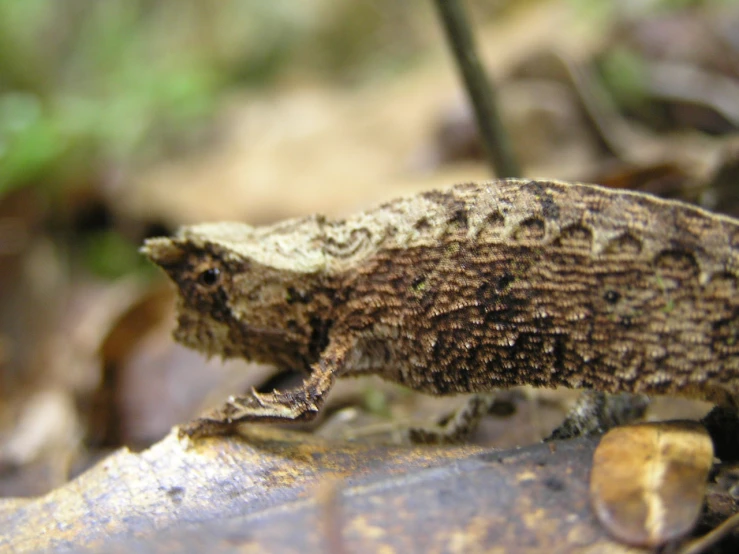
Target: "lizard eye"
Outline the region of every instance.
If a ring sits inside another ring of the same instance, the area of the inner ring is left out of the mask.
[[[208,268],[200,273],[198,277],[198,282],[202,285],[207,287],[211,287],[219,283],[221,273],[218,268]]]

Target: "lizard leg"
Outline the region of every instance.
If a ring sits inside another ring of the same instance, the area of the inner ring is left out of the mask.
[[[631,422],[643,416],[646,409],[649,404],[649,400],[645,395],[624,393],[613,395],[598,391],[586,390],[581,395],[562,423],[544,441],[560,440],[603,433],[613,427]]]
[[[411,428],[407,430],[408,438],[411,442],[418,444],[445,444],[461,442],[466,439],[475,431],[483,417],[489,413],[495,402],[497,396],[493,393],[488,394],[476,394],[472,396],[449,418],[439,425],[426,428]]]
[[[187,436],[191,438],[214,435],[225,435],[232,434],[238,425],[247,422],[270,422],[303,421],[313,419],[323,406],[325,396],[332,387],[335,379],[334,370],[323,367],[317,363],[311,374],[301,388],[287,391],[274,391],[270,393],[259,393],[253,389],[245,396],[231,397],[223,406],[212,411],[179,428],[180,437]]]

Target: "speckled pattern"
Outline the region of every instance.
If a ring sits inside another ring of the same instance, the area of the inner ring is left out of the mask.
[[[370,372],[430,394],[481,392],[521,384],[691,396],[733,406],[739,383],[739,222],[683,203],[659,199],[649,195],[554,181],[503,180],[477,184],[464,184],[393,201],[338,222],[316,215],[259,228],[231,222],[184,227],[175,238],[150,239],[143,250],[179,286],[179,322],[175,338],[210,355],[235,356],[305,370],[309,375],[302,390],[249,395],[231,400],[227,405],[182,429],[188,435],[219,433],[242,421],[307,419],[316,414],[335,377]]]

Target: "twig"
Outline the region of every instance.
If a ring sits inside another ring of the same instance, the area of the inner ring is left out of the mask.
[[[683,548],[678,551],[678,554],[698,554],[707,552],[709,548],[715,545],[739,527],[739,512],[728,518],[717,527],[707,534],[686,544]]]
[[[321,482],[316,495],[325,537],[324,551],[330,554],[346,554],[348,551],[344,540],[342,531],[344,516],[342,512],[342,502],[341,493],[342,484],[340,480],[329,479]]]
[[[459,0],[435,0],[441,20],[474,109],[478,126],[484,147],[493,170],[498,177],[511,177],[520,176],[521,172],[510,145],[508,137],[501,122],[493,89],[482,68],[476,49],[473,36],[462,6]]]

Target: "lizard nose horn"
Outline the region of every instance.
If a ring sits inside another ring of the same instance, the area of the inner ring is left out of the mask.
[[[184,250],[177,245],[171,238],[164,237],[151,238],[146,240],[140,250],[145,256],[153,262],[162,267],[174,264],[182,260],[185,254]]]

